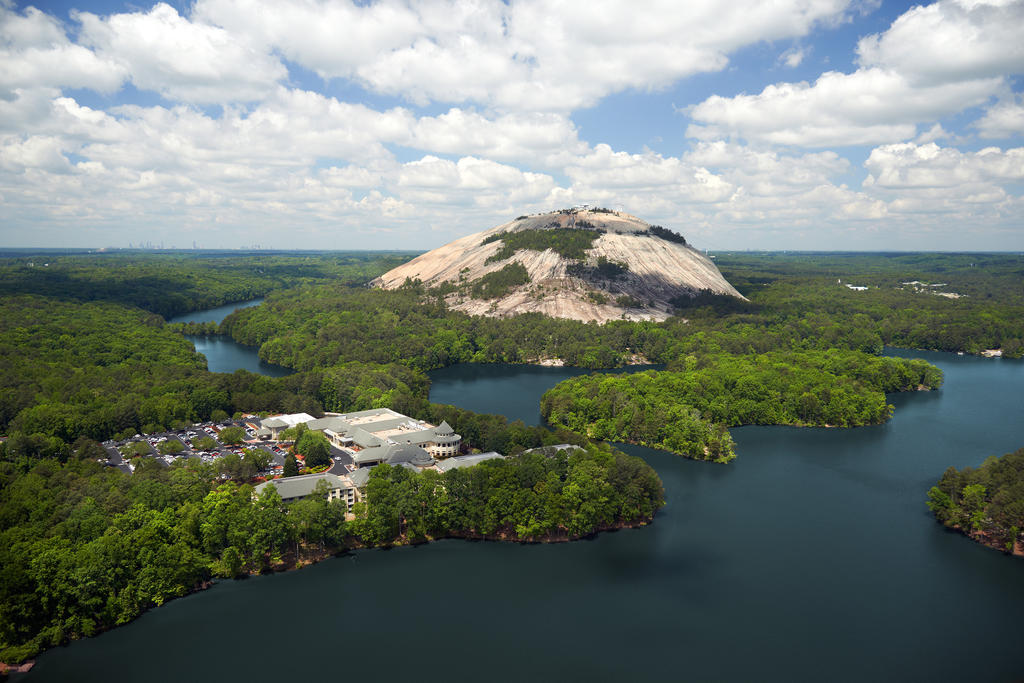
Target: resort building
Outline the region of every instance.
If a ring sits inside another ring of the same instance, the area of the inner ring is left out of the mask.
[[[314,420],[314,418],[306,413],[299,413],[295,414],[279,415],[261,420],[261,429],[257,431],[257,435],[263,438],[270,438],[276,440],[279,438],[281,432],[291,427]]]
[[[474,466],[486,460],[499,459],[505,457],[499,453],[492,451],[491,452],[453,457],[437,462],[435,466],[437,470],[442,472]]]
[[[360,466],[372,466],[383,462],[398,463],[392,459],[399,453],[404,453],[409,462],[423,462],[422,456],[412,457],[413,450],[406,449],[398,450],[389,447],[396,445],[412,446],[426,453],[429,458],[444,458],[457,455],[463,440],[446,421],[436,427],[424,421],[412,418],[387,408],[380,408],[350,413],[327,413],[323,418],[313,419],[310,415],[301,421],[311,430],[322,432],[335,446],[353,451],[355,462]],[[305,414],[269,417],[262,421],[261,428],[269,430],[272,438],[277,439],[281,431],[300,422],[288,418],[299,418]]]
[[[324,472],[323,473],[281,478],[261,483],[255,487],[255,494],[258,498],[268,486],[274,486],[284,502],[290,502],[304,498],[314,494],[320,482],[327,482],[327,501],[342,500],[350,513],[359,495],[355,484],[347,477]]]

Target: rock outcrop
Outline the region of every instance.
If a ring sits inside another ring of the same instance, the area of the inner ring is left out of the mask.
[[[523,217],[494,228],[466,236],[417,257],[376,279],[372,284],[392,290],[409,281],[419,281],[429,288],[439,287],[451,307],[471,314],[504,316],[537,311],[550,316],[602,322],[614,319],[663,320],[672,314],[676,297],[692,296],[702,291],[743,298],[724,278],[711,260],[688,245],[682,237],[624,213],[604,210],[572,209]],[[478,282],[516,262],[526,268],[530,282],[502,288],[499,294],[483,299]],[[589,243],[589,247],[573,251],[557,245],[539,250],[545,241],[557,242],[564,237],[575,243]],[[510,238],[508,245],[503,237],[517,233],[531,233]],[[524,242],[531,242],[533,246],[514,248]]]

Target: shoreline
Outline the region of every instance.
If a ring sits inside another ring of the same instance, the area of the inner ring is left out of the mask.
[[[951,527],[947,527],[965,536],[974,542],[982,546],[999,552],[1010,557],[1024,557],[1024,543],[1016,542],[1012,550],[1007,550],[1005,546],[994,539],[990,538],[989,535],[982,531],[966,531],[958,525]]]
[[[93,636],[70,638],[59,644],[46,647],[17,665],[0,662],[0,676],[28,672],[37,664],[37,659],[56,647],[67,646],[74,642],[97,637],[110,630],[130,625],[147,613],[171,602],[205,591],[222,581],[238,581],[256,577],[297,571],[329,559],[343,556],[355,550],[387,549],[418,546],[449,539],[465,541],[529,544],[564,543],[594,538],[602,533],[645,527],[653,522],[657,512],[648,519],[642,518],[615,522],[609,525],[603,525],[586,535],[572,536],[567,533],[550,533],[542,537],[530,539],[511,538],[512,529],[506,529],[497,534],[452,533],[441,537],[431,537],[411,543],[408,539],[397,539],[395,543],[378,545],[346,544],[341,546],[312,553],[312,557],[306,559],[296,558],[293,552],[288,559],[257,571],[244,572],[235,577],[222,577],[206,579],[187,592],[163,603],[147,608],[132,620],[123,624],[116,624],[97,630]]]

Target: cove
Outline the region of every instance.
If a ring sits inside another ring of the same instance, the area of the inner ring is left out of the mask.
[[[208,322],[214,322],[219,324],[228,315],[239,309],[257,306],[263,302],[264,298],[257,298],[251,300],[226,304],[218,307],[187,313],[167,319],[167,323],[184,323],[193,322],[197,323]]]
[[[230,373],[240,369],[272,377],[282,377],[295,373],[292,369],[266,362],[259,358],[257,348],[241,344],[226,336],[185,335],[185,338],[192,342],[197,351],[207,357],[207,367],[211,372]],[[168,319],[167,323],[206,322],[219,323],[228,315],[236,310],[259,305],[264,299],[258,299],[225,305],[205,310],[185,314]]]
[[[938,392],[892,395],[896,415],[888,424],[851,430],[748,427],[732,430],[740,457],[728,466],[697,462],[652,449],[622,446],[653,464],[665,484],[667,504],[649,527],[603,534],[577,543],[537,545],[444,541],[419,547],[355,552],[296,572],[219,583],[212,588],[153,610],[132,624],[43,654],[25,681],[309,680],[340,677],[368,680],[505,681],[537,680],[716,681],[1013,680],[1021,676],[1018,621],[1024,610],[1024,564],[941,528],[924,505],[926,491],[949,465],[960,467],[1024,446],[1024,411],[1018,399],[1024,386],[1024,362],[901,351],[892,353],[924,358],[944,369],[946,382]],[[520,381],[535,375],[523,366],[505,366],[505,373],[484,373],[463,393],[444,400],[479,411],[467,398],[487,394],[513,411],[538,401]],[[468,368],[431,372],[436,392],[450,372],[469,382]],[[548,369],[553,384],[564,368]]]
[[[593,372],[606,373],[636,372],[663,369],[664,365],[638,365],[612,369],[592,370],[574,367],[549,367],[533,365],[507,364],[481,364],[461,363],[428,373],[431,379],[430,400],[435,403],[450,404],[480,413],[500,414],[511,420],[521,420],[528,425],[541,425],[540,398],[545,391],[563,380]]]

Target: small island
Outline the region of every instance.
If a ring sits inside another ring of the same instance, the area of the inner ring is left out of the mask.
[[[1000,457],[988,457],[977,470],[969,467],[961,470],[951,467],[946,470],[937,484],[928,491],[928,505],[938,521],[948,528],[961,532],[981,544],[1015,556],[1024,556],[1024,448]]]
[[[890,418],[894,407],[886,402],[885,392],[937,389],[942,383],[942,371],[925,361],[874,356],[858,351],[832,349],[828,351],[774,352],[751,356],[715,354],[685,357],[678,370],[652,371],[627,375],[590,375],[567,380],[550,389],[542,398],[542,414],[549,423],[604,440],[623,441],[666,450],[695,459],[724,463],[737,457],[727,427],[745,425],[774,425],[852,427],[879,424]]]

